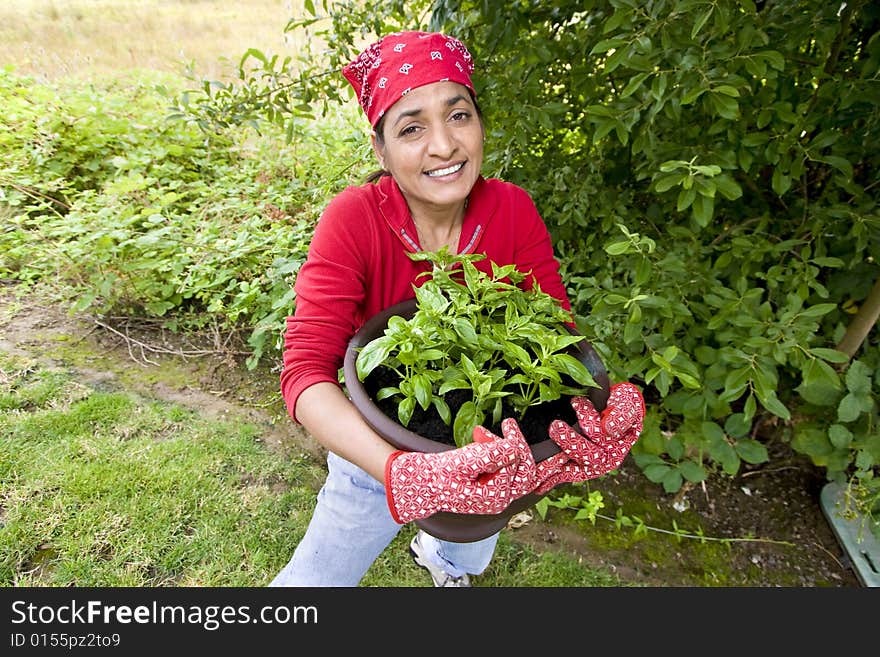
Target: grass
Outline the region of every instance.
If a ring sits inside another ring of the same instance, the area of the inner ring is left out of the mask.
[[[260,440],[260,428],[237,418],[213,420],[181,406],[146,397],[109,383],[90,384],[68,371],[0,351],[0,586],[265,586],[288,559],[308,523],[315,499],[315,483],[323,478],[323,464],[305,456],[285,460]],[[555,553],[538,554],[503,534],[494,561],[478,582],[478,586],[617,586],[617,579],[605,573],[588,570],[571,558]],[[411,587],[428,585],[427,577],[409,558],[406,546],[416,529],[407,525],[366,574],[362,586]]]
[[[303,15],[302,0],[250,0],[243,2],[200,0],[177,1],[151,0],[5,0],[0,7],[0,43],[4,44],[0,65],[12,64],[18,72],[46,80],[55,80],[66,77],[88,78],[118,73],[122,69],[150,69],[166,72],[182,72],[185,63],[193,62],[200,73],[211,79],[225,79],[241,54],[253,46],[276,54],[296,56],[304,46],[283,33],[283,28],[291,17]]]
[[[308,519],[315,491],[301,483],[316,466],[303,461],[283,462],[260,445],[256,426],[230,421],[210,421],[182,407],[143,398],[122,390],[100,390],[72,379],[67,372],[45,369],[5,355],[2,360],[3,389],[0,393],[0,497],[3,513],[0,537],[0,582],[4,585],[90,586],[253,585],[262,583],[281,563],[286,547],[278,543]]]

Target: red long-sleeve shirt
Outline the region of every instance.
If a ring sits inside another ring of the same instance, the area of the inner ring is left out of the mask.
[[[349,187],[330,201],[317,224],[307,259],[298,272],[294,287],[297,295],[294,315],[287,319],[281,377],[281,392],[293,420],[298,396],[307,388],[319,382],[336,382],[348,342],[366,320],[389,306],[414,297],[413,286],[419,273],[430,270],[430,263],[412,261],[405,253],[420,251],[416,229],[403,195],[393,178],[385,175],[377,183]],[[499,265],[515,264],[521,272],[531,271],[543,291],[557,298],[568,311],[570,305],[553,251],[550,235],[531,198],[522,188],[507,182],[479,177],[471,192],[458,244],[458,253],[483,253],[488,257],[475,263],[478,268],[491,273],[491,261]],[[523,284],[531,288],[531,276]]]

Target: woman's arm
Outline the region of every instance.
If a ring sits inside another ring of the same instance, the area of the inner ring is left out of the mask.
[[[379,482],[384,483],[386,460],[396,450],[367,425],[364,419],[337,384],[328,382],[319,382],[305,389],[299,396],[296,403],[296,416],[305,429],[324,447],[365,470]]]

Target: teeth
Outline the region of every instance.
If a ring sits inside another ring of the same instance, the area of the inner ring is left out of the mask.
[[[450,167],[426,172],[428,176],[433,177],[437,177],[451,174],[456,172],[462,168],[464,163],[460,163]]]

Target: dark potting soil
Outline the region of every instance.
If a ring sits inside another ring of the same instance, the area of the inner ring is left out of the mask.
[[[521,418],[517,418],[514,409],[507,403],[502,403],[502,418],[511,417],[516,418],[526,440],[531,445],[548,439],[548,428],[553,420],[560,419],[577,428],[577,418],[570,404],[570,397],[564,397],[559,399],[530,407]],[[418,404],[406,428],[417,435],[446,444],[454,445],[452,426],[446,425],[432,405],[425,411]],[[376,393],[382,388],[399,384],[399,380],[393,372],[385,368],[377,368],[364,380],[364,388],[379,409],[392,420],[399,423],[397,402],[389,398],[375,402]],[[446,394],[445,398],[454,418],[458,408],[472,397],[467,390],[454,390]],[[484,425],[496,435],[501,436],[501,428],[500,423]]]

